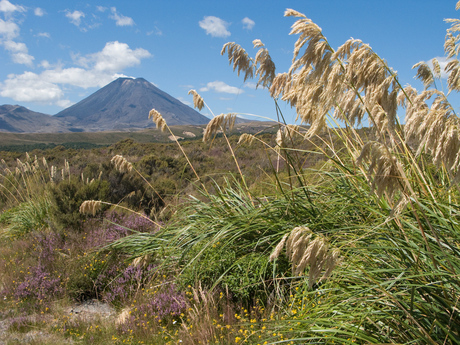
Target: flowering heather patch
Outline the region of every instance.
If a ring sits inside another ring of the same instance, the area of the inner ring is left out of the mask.
[[[110,212],[104,217],[108,222],[101,227],[97,227],[87,232],[87,246],[90,248],[95,248],[107,245],[107,244],[126,236],[132,233],[133,231],[138,232],[154,232],[159,231],[152,222],[147,219],[136,214],[131,214],[127,215],[114,212]]]
[[[167,326],[171,326],[176,323],[177,319],[181,316],[183,316],[187,306],[185,294],[177,291],[175,284],[166,284],[163,288],[156,290],[148,290],[142,297],[143,300],[132,305],[133,309],[129,312],[129,316],[119,326],[119,331],[121,334],[128,335],[134,332],[149,331],[155,331],[163,329]]]
[[[37,300],[40,302],[50,299],[62,293],[63,289],[61,285],[61,276],[53,277],[51,273],[47,272],[44,266],[40,264],[38,266],[30,267],[23,281],[16,286],[13,296],[19,300],[24,300],[32,298]]]
[[[12,283],[5,286],[2,293],[5,297],[10,296],[19,302],[23,302],[31,300],[37,300],[42,307],[44,302],[61,295],[64,291],[63,284],[63,278],[59,272],[55,269],[55,263],[57,251],[61,248],[62,244],[58,236],[52,233],[34,235],[32,239],[31,253],[29,253],[33,260],[26,262],[19,255],[14,261],[16,266],[12,274],[16,275]],[[7,264],[5,268],[9,268]]]

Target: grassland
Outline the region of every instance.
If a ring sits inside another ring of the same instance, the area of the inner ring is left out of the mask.
[[[460,188],[460,121],[448,100],[459,88],[460,65],[458,55],[460,39],[458,21],[448,30],[445,47],[448,63],[447,95],[434,87],[442,81],[440,63],[435,59],[415,65],[417,76],[424,84],[424,91],[401,86],[396,73],[367,45],[353,38],[334,50],[318,27],[301,13],[288,9],[284,15],[295,18],[291,34],[299,34],[290,71],[276,74],[269,52],[260,40],[253,41],[258,51],[254,59],[234,41],[222,47],[235,71],[269,89],[279,116],[275,134],[272,129],[255,134],[231,135],[236,114],[222,114],[214,117],[202,132],[202,140],[176,140],[170,137],[170,142],[139,143],[127,138],[107,147],[82,150],[60,148],[26,153],[3,152],[0,191],[2,243],[0,254],[2,333],[10,343],[170,344],[460,344]],[[305,127],[285,123],[277,103],[283,100],[294,107]],[[177,134],[154,109],[150,115],[166,137]],[[193,90],[195,107],[206,107],[206,102]],[[400,125],[397,110],[405,111],[405,126]],[[361,128],[365,119],[372,126]]]

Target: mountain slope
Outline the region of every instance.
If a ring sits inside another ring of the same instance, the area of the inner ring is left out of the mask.
[[[0,132],[27,133],[33,133],[68,132],[68,126],[63,119],[56,118],[50,115],[32,111],[24,107],[17,105],[0,105]]]
[[[121,130],[154,127],[154,123],[148,117],[149,112],[153,107],[160,112],[169,125],[202,124],[208,123],[209,119],[156,87],[149,82],[142,78],[133,79],[129,78],[119,78],[72,106],[58,113],[54,116],[69,123],[73,130],[94,131]]]

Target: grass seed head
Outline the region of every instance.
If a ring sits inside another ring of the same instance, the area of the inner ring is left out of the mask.
[[[224,131],[227,129],[232,130],[234,126],[236,118],[236,114],[230,113],[228,114],[221,114],[215,117],[209,122],[204,131],[203,138],[203,142],[206,142],[220,130]]]
[[[94,216],[99,209],[100,211],[101,205],[101,201],[91,200],[86,200],[88,201],[84,201],[80,206],[79,211],[81,214],[91,214]]]
[[[189,96],[191,94],[193,95],[193,99],[194,107],[200,110],[202,110],[204,107],[204,101],[202,97],[198,94],[196,90],[192,89],[188,92]]]
[[[162,116],[156,109],[152,109],[149,113],[149,118],[152,118],[153,122],[155,123],[157,128],[161,130],[163,132],[165,131],[167,127],[167,123],[166,122]]]
[[[114,164],[116,169],[121,172],[128,172],[132,171],[132,164],[126,160],[127,159],[120,155],[115,155],[111,160],[112,163]]]
[[[269,260],[270,262],[278,258],[279,256],[279,255],[283,249],[285,243],[289,235],[289,233],[286,233],[281,240],[275,248],[269,258]]]
[[[245,133],[243,133],[239,138],[237,145],[239,145],[247,143],[248,145],[252,145],[255,139],[255,136],[251,134]]]
[[[222,49],[221,54],[222,55],[227,51],[229,63],[232,64],[233,62],[233,71],[237,70],[238,77],[242,71],[245,75],[244,78],[244,82],[249,78],[253,78],[254,72],[254,59],[250,58],[246,51],[239,45],[234,42],[229,42],[224,45]]]

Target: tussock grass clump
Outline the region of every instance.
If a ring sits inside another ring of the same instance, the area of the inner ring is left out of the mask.
[[[460,171],[460,142],[458,118],[445,93],[432,87],[441,81],[440,63],[432,60],[433,69],[424,61],[415,65],[417,76],[424,84],[425,90],[420,93],[410,86],[402,87],[394,70],[367,44],[352,38],[336,49],[331,46],[321,28],[299,11],[287,9],[284,16],[296,18],[289,34],[299,36],[294,45],[292,64],[287,72],[275,74],[275,66],[265,45],[258,39],[252,43],[258,51],[252,59],[244,48],[234,42],[225,44],[221,53],[227,53],[229,63],[238,74],[257,79],[257,84],[267,88],[276,103],[283,100],[296,109],[298,121],[308,126],[305,136],[299,126],[280,122],[275,144],[263,143],[278,154],[279,159],[272,163],[273,183],[256,195],[250,192],[231,144],[227,143],[240,174],[233,184],[225,186],[214,185],[215,194],[202,190],[205,201],[194,199],[183,217],[179,217],[158,236],[136,240],[138,254],[156,254],[160,248],[165,250],[165,264],[180,269],[179,279],[191,273],[208,289],[226,289],[234,294],[246,289],[253,296],[279,312],[279,320],[266,323],[271,329],[288,333],[291,341],[305,343],[331,341],[342,343],[457,343],[459,338],[460,320],[456,312],[458,306],[460,258],[457,246],[460,234],[457,224],[459,193],[456,185]],[[447,85],[449,93],[458,89],[458,20],[448,20],[452,25],[446,37],[445,51],[451,61],[445,71],[449,75]],[[266,259],[257,279],[240,283],[241,289],[230,283],[252,254]],[[205,141],[215,133],[227,124],[225,115],[218,115],[208,125]],[[305,168],[305,154],[323,156],[322,169],[312,172]],[[229,262],[210,273],[206,267],[216,267],[214,260],[231,256],[233,264]],[[401,126],[397,114],[398,107],[405,110],[405,126]],[[299,147],[299,140],[308,142],[314,149],[307,151]],[[240,146],[258,137],[243,135],[239,141]],[[129,241],[117,243],[116,248],[134,248]],[[365,120],[371,125],[368,131],[359,127]],[[275,334],[267,341],[281,341]],[[313,184],[309,179],[313,172],[316,176]]]

